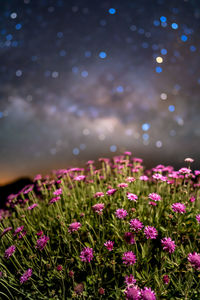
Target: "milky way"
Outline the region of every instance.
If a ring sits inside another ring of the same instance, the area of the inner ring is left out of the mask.
[[[1,4],[0,21],[0,52],[1,56],[0,75],[0,138],[1,142],[0,153],[0,183],[22,176],[48,172],[55,168],[61,168],[84,163],[89,159],[95,159],[100,156],[108,156],[120,154],[126,149],[132,151],[137,156],[142,156],[148,167],[158,163],[173,164],[178,167],[182,165],[184,158],[190,156],[194,158],[197,167],[199,162],[200,130],[200,37],[200,1],[129,0],[125,1],[54,1],[46,0],[34,1],[26,0],[7,1]]]

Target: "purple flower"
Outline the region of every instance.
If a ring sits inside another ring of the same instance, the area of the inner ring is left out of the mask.
[[[127,196],[128,199],[132,201],[135,201],[136,202],[138,198],[137,195],[136,195],[132,193],[128,193]]]
[[[1,237],[7,233],[8,232],[12,230],[12,227],[9,227],[5,228],[1,234]]]
[[[80,259],[81,257],[81,261],[86,262],[90,262],[93,258],[93,249],[88,247],[85,247],[81,252]]]
[[[148,198],[154,201],[160,201],[161,200],[161,196],[155,193],[150,193],[148,196]]]
[[[136,258],[135,254],[131,251],[127,251],[129,252],[124,252],[122,259],[124,264],[128,265],[132,265],[136,263]]]
[[[20,283],[22,284],[28,280],[32,275],[32,269],[30,268],[26,271],[25,272],[20,278]]]
[[[140,231],[144,226],[142,223],[143,222],[141,222],[137,219],[131,219],[129,225],[130,223],[130,229],[136,232]]]
[[[102,192],[96,192],[94,196],[94,198],[97,198],[105,196],[104,195],[104,193]]]
[[[144,230],[144,233],[147,239],[156,239],[156,238],[158,234],[157,230],[152,226],[146,226]]]
[[[190,174],[191,172],[191,170],[187,168],[184,167],[178,170],[180,171],[177,171],[181,174]]]
[[[124,237],[125,241],[129,244],[135,244],[135,241],[134,236],[132,232],[126,232],[124,235]]]
[[[197,222],[200,224],[200,215],[199,213],[196,217]]]
[[[165,250],[169,252],[169,253],[173,253],[175,250],[175,246],[176,248],[175,242],[170,239],[172,238],[168,238],[166,237],[161,240],[161,241],[163,248],[163,250]]]
[[[128,184],[126,183],[122,183],[118,184],[119,189],[120,188],[124,188],[128,187]]]
[[[93,211],[99,213],[97,214],[101,214],[104,208],[104,204],[102,203],[98,203],[92,206]]]
[[[14,236],[21,232],[24,228],[23,224],[22,226],[17,228],[14,233]]]
[[[140,289],[136,286],[128,286],[125,291],[126,300],[137,300],[141,299],[141,294]]]
[[[26,209],[31,210],[34,208],[38,206],[38,205],[39,204],[35,203],[33,204]]]
[[[107,196],[108,194],[109,196],[114,194],[117,190],[115,189],[110,189],[106,192]]]
[[[81,223],[77,222],[73,222],[75,223],[71,223],[69,226],[68,232],[71,233],[77,231],[78,231],[78,229],[82,226]]]
[[[142,297],[142,299],[145,300],[156,300],[156,297],[155,292],[150,289],[152,288],[148,288],[146,287],[141,291]]]
[[[104,246],[108,249],[106,250],[112,251],[113,249],[114,242],[109,240],[105,243],[104,242]]]
[[[176,203],[172,204],[172,209],[174,212],[181,213],[185,213],[186,212],[186,208],[184,204],[180,203]]]
[[[164,285],[165,283],[167,285],[169,283],[170,279],[168,275],[164,275],[163,278]]]
[[[85,180],[86,176],[84,175],[79,175],[73,178],[75,179],[73,180],[77,181],[81,181]]]
[[[116,217],[120,219],[124,219],[128,214],[126,210],[122,209],[117,209],[115,213]]]
[[[49,202],[49,204],[55,203],[56,202],[62,198],[59,196],[56,197],[53,197]]]
[[[128,276],[129,275],[125,276],[125,282],[127,286],[132,285],[134,285],[136,283],[136,279],[134,278],[132,274],[131,274]]]
[[[44,235],[42,236],[37,240],[36,245],[36,249],[39,249],[41,252],[43,250],[47,243],[49,239],[49,237]]]
[[[13,245],[11,246],[7,249],[5,251],[4,258],[8,259],[11,255],[12,256],[16,249],[16,247],[17,246]]]
[[[194,253],[190,253],[188,256],[188,261],[191,263],[192,267],[198,270],[200,270],[200,254],[199,254],[195,252]]]
[[[58,196],[62,194],[62,189],[60,188],[56,190],[52,193],[57,196]]]

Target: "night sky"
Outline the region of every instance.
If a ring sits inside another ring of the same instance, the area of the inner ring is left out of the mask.
[[[177,167],[184,166],[184,158],[191,157],[195,159],[194,166],[199,167],[200,130],[200,0],[126,0],[122,1],[86,0],[12,0],[0,0],[0,7],[0,160],[0,185],[22,176],[32,176],[38,173],[47,174],[50,170],[84,164],[88,160],[120,154],[125,150],[132,151],[135,156],[144,158],[144,162],[149,168],[158,163],[171,164]]]

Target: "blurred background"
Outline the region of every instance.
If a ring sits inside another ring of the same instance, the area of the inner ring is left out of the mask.
[[[38,173],[46,174],[53,169],[84,165],[87,160],[121,154],[125,150],[132,151],[136,157],[142,157],[146,166],[151,167],[159,163],[173,165],[177,168],[184,166],[184,157],[191,157],[195,159],[194,168],[199,168],[200,123],[200,0],[128,0],[124,1],[84,0],[11,0],[1,1],[0,20],[0,186],[22,177],[31,177]]]

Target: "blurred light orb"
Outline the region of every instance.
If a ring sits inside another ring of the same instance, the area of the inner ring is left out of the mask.
[[[182,35],[181,38],[182,41],[185,42],[189,39],[188,38],[186,35]]]
[[[17,70],[16,72],[16,76],[19,77],[23,76],[22,75],[22,70]]]
[[[74,148],[73,150],[73,154],[76,155],[78,155],[80,152],[78,148]]]
[[[162,50],[161,48],[161,53],[162,55],[166,55],[167,53],[167,49],[163,48]]]
[[[116,13],[116,9],[115,8],[111,8],[107,11],[110,12],[108,13],[112,15]]]
[[[10,17],[13,19],[17,18],[17,14],[18,13],[14,12],[12,13],[11,13]]]
[[[162,68],[160,67],[156,67],[156,71],[157,73],[161,73],[162,72]]]
[[[150,128],[150,124],[146,123],[142,124],[142,130],[144,131],[148,131]]]
[[[172,23],[171,25],[172,29],[174,29],[175,30],[179,28],[177,27],[179,27],[177,23]]]
[[[150,140],[149,139],[149,134],[145,133],[144,132],[143,136],[142,136],[144,141]]]
[[[157,142],[156,140],[156,146],[157,148],[161,148],[162,147],[162,143],[159,139]]]
[[[160,19],[161,22],[166,22],[167,20],[168,19],[164,16],[161,16]]]
[[[19,22],[18,24],[16,24],[15,28],[17,29],[15,30],[19,30],[23,27],[22,26]]]
[[[84,78],[86,78],[88,76],[88,72],[85,70],[81,72],[81,76]]]
[[[169,105],[168,109],[170,112],[174,112],[175,110],[175,106],[173,105]]]
[[[124,89],[123,86],[118,86],[116,89],[118,93],[123,93]]]
[[[99,57],[103,59],[107,57],[107,56],[106,52],[103,51],[99,53]]]
[[[112,152],[116,152],[117,148],[117,146],[115,145],[111,145],[110,148],[111,153]]]
[[[162,63],[163,62],[163,58],[158,56],[157,58],[156,56],[156,62],[158,63]]]
[[[165,93],[161,93],[160,97],[162,100],[166,100],[167,98],[167,94]]]

